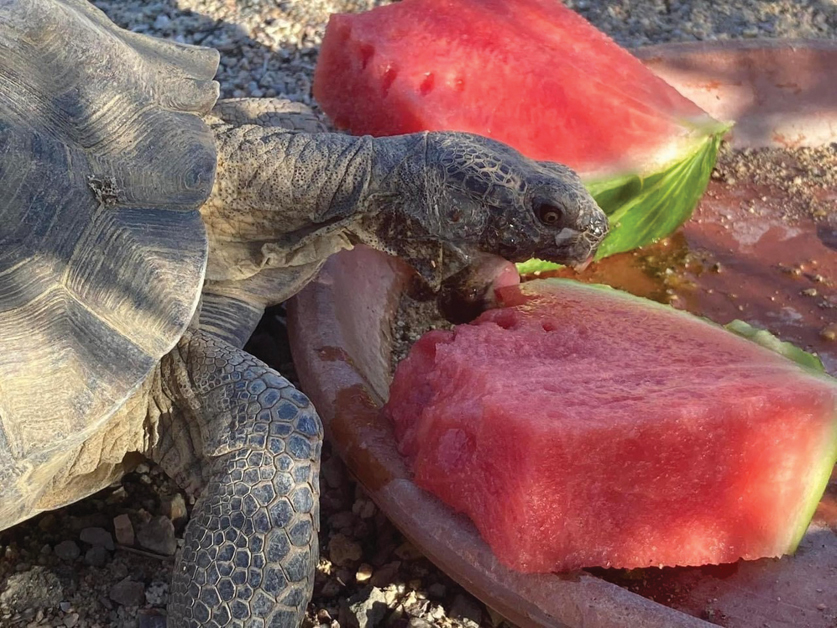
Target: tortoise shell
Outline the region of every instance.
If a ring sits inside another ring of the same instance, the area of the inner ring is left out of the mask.
[[[119,408],[181,336],[196,310],[206,266],[207,240],[198,210],[212,190],[216,159],[213,137],[199,115],[210,111],[218,96],[218,84],[212,80],[218,65],[217,51],[161,41],[120,29],[86,0],[0,0],[0,455],[7,459],[0,467],[0,481],[20,479],[20,471],[82,441]]]

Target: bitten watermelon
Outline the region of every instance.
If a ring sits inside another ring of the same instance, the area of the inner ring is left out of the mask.
[[[471,518],[501,562],[519,571],[540,572],[598,566],[625,568],[714,564],[793,553],[822,495],[837,456],[837,383],[832,379],[713,324],[683,312],[615,290],[563,280],[546,280],[498,290],[504,308],[488,311],[471,324],[425,334],[398,367],[384,411],[394,423],[400,450],[411,466],[416,483]]]
[[[404,0],[360,14],[332,15],[323,42],[314,80],[314,95],[336,125],[357,134],[390,135],[425,130],[457,130],[481,134],[506,142],[531,158],[561,162],[577,170],[611,220],[611,233],[599,249],[600,256],[634,248],[670,233],[689,217],[710,176],[721,135],[727,129],[644,67],[642,63],[557,0]]]

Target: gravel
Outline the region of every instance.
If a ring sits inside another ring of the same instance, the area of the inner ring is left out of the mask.
[[[0,626],[62,626],[84,628],[163,626],[174,549],[180,541],[191,503],[159,469],[144,463],[120,483],[72,506],[38,516],[0,534]],[[344,626],[500,626],[504,620],[446,577],[406,542],[351,478],[326,443],[323,457],[321,556],[307,625],[333,628]],[[329,13],[357,11],[388,3],[382,0],[94,0],[118,24],[134,31],[217,48],[223,54],[218,76],[223,97],[267,97],[279,95],[314,106],[311,91],[313,70]],[[566,2],[625,47],[662,42],[757,37],[804,38],[834,38],[837,34],[837,7],[833,0],[737,0],[730,2],[659,0],[570,0]],[[283,336],[281,311],[269,314],[250,348],[293,379],[292,365]]]

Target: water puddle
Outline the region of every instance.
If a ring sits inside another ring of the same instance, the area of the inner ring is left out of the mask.
[[[690,221],[672,237],[640,250],[611,257],[592,265],[581,275],[567,269],[541,276],[573,277],[587,282],[601,282],[703,316],[722,324],[737,318],[763,328],[818,355],[831,375],[837,375],[837,187],[811,186],[797,193],[792,186],[779,185],[769,177],[753,175],[730,183],[722,180],[712,180],[703,201]],[[760,155],[762,162],[769,158],[775,168],[789,159],[786,151],[771,151]]]

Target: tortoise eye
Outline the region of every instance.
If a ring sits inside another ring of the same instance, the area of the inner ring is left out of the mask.
[[[563,222],[564,212],[562,208],[552,204],[541,202],[535,202],[535,208],[536,214],[541,223],[547,226],[557,226]]]

